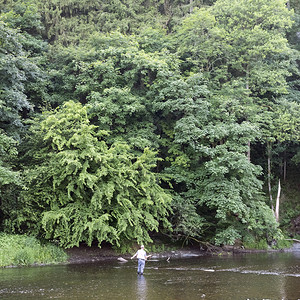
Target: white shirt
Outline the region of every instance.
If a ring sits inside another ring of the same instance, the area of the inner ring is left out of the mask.
[[[137,252],[137,257],[138,259],[142,259],[146,260],[147,256],[146,258],[146,251],[143,249],[139,249]]]

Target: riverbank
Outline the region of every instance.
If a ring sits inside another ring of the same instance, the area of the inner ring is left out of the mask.
[[[207,251],[203,250],[198,247],[186,247],[175,250],[156,252],[147,252],[152,255],[152,259],[184,258],[193,257],[205,256],[210,255],[214,256],[216,255],[221,256],[248,253],[281,252],[286,250],[282,249],[269,249],[265,250],[255,249],[247,249],[228,246],[226,247],[219,248],[215,251]],[[75,247],[71,249],[67,249],[66,252],[69,258],[67,262],[71,264],[84,263],[91,263],[100,261],[111,260],[116,260],[120,258],[124,259],[129,260],[132,254],[129,253],[123,254],[117,252],[108,246],[104,246],[100,248],[96,246],[88,247],[90,246],[82,245],[79,247]]]
[[[52,244],[41,245],[39,241],[32,237],[2,234],[0,240],[0,267],[39,265],[60,264],[58,263],[69,264],[91,263],[101,261],[122,259],[129,260],[135,251],[138,250],[138,246],[130,253],[123,254],[115,250],[110,245],[105,244],[100,248],[95,244],[90,247],[82,243],[79,247],[74,247],[70,249],[64,250]],[[237,254],[246,253],[277,252],[286,251],[289,249],[265,249],[261,250],[255,249],[245,249],[241,247],[232,246],[218,247],[211,245],[205,250],[199,246],[188,246],[181,248],[172,244],[167,246],[160,243],[151,246],[147,249],[147,253],[152,255],[152,259],[166,259],[183,258],[205,256],[228,256]]]
[[[108,260],[118,260],[116,259],[121,258],[129,260],[132,254],[128,253],[123,254],[119,253],[108,246],[104,246],[100,248],[96,246],[91,247],[84,245],[80,245],[80,247],[76,247],[65,250],[68,255],[68,263],[72,264],[81,263],[89,263]],[[195,247],[188,247],[180,249],[158,252],[148,252],[148,254],[151,254],[152,259],[163,258],[174,258],[195,257],[200,256],[207,255],[207,252]]]

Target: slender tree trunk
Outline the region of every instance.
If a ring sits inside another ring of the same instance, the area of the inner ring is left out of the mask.
[[[249,161],[250,163],[251,161],[251,143],[252,142],[248,141],[248,148],[247,157]]]
[[[279,222],[279,213],[280,199],[281,187],[280,180],[279,178],[278,185],[278,191],[276,201],[275,216],[277,222]]]
[[[283,171],[283,177],[284,181],[286,181],[287,167],[286,152],[285,150],[284,152],[284,156]]]
[[[272,198],[271,181],[271,143],[269,142],[267,142],[267,148],[268,164],[268,187],[270,200],[270,204],[273,212],[274,212],[273,200]]]
[[[247,66],[246,71],[246,90],[249,90],[249,66]],[[250,163],[251,160],[251,143],[252,142],[248,141],[248,149],[247,156]]]
[[[192,13],[193,11],[193,0],[190,0],[190,7],[189,12]]]
[[[167,14],[167,17],[170,13],[170,4],[169,0],[165,0],[164,3],[164,12],[166,16]]]
[[[247,65],[246,70],[246,89],[249,90],[249,65]]]

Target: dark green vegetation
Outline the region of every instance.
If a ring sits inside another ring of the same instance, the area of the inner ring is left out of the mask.
[[[250,245],[278,241],[288,232],[291,220],[299,214],[300,201],[298,165],[300,161],[299,44],[299,5],[297,1],[270,0],[188,0],[164,1],[118,0],[114,1],[64,0],[11,1],[0,0],[0,53],[0,205],[1,231],[31,234],[41,239],[57,240],[62,247],[74,247],[80,243],[107,242],[116,247],[124,249],[136,242],[150,243],[155,232],[169,236],[172,240],[197,241],[218,245],[233,244],[237,241]]]

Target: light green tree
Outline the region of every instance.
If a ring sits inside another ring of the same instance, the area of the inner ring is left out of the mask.
[[[155,153],[148,149],[138,156],[132,155],[128,145],[119,143],[115,143],[109,147],[102,138],[108,132],[99,130],[89,123],[86,108],[76,102],[69,101],[56,111],[45,115],[42,120],[36,120],[31,127],[30,144],[30,149],[24,157],[25,167],[25,178],[29,189],[22,194],[22,208],[16,216],[15,223],[19,230],[28,230],[49,239],[56,239],[64,247],[78,246],[80,242],[86,242],[89,246],[94,241],[98,241],[99,247],[104,240],[119,248],[136,241],[145,243],[151,241],[150,232],[157,231],[161,226],[166,228],[170,225],[167,220],[167,216],[170,210],[170,196],[158,185],[156,175],[150,170],[156,166]]]

